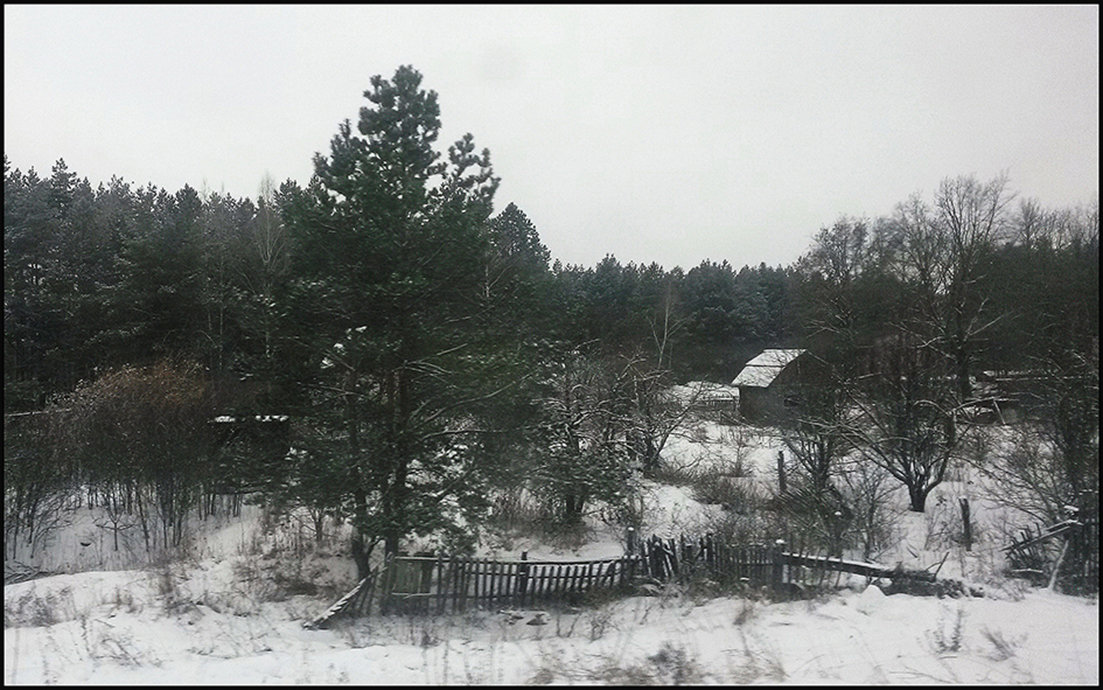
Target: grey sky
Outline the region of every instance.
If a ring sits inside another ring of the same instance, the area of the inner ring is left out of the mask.
[[[262,175],[308,182],[313,152],[326,151],[341,119],[355,120],[372,74],[391,76],[400,64],[412,64],[424,75],[423,87],[439,92],[443,148],[469,130],[478,147],[488,147],[501,182],[495,208],[514,202],[531,218],[556,259],[591,266],[609,252],[619,259],[690,268],[705,259],[742,264],[788,264],[806,250],[815,231],[842,215],[881,216],[916,191],[929,199],[941,178],[972,173],[985,180],[1006,170],[1012,188],[1049,206],[1065,206],[1099,198],[1099,10],[1097,6],[826,7],[820,6],[21,6],[4,5],[4,149],[13,166],[45,175],[58,157],[94,185],[115,175],[139,185],[150,182],[174,192],[185,184],[255,198]]]

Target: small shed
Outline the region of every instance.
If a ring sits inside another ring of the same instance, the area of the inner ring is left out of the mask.
[[[738,416],[738,404],[739,394],[738,389],[728,385],[704,381],[694,381],[681,385],[674,385],[669,392],[675,400],[703,418],[709,419],[724,423],[732,420]]]
[[[781,420],[796,403],[795,397],[797,384],[801,381],[800,369],[806,349],[767,349],[748,362],[732,382],[739,391],[739,415],[746,421],[762,423]]]

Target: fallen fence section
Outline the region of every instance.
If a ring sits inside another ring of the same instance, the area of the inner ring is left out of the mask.
[[[331,621],[342,615],[366,614],[368,612],[362,610],[362,604],[365,600],[370,601],[371,586],[374,579],[373,575],[360,580],[356,586],[335,603],[325,612],[316,618],[304,623],[303,627],[309,629],[325,629]]]
[[[1068,518],[1047,527],[1023,528],[1004,550],[1008,557],[1010,574],[1029,578],[1036,584],[1043,584],[1053,579],[1061,591],[1071,594],[1097,594],[1099,590],[1099,491],[1086,490],[1079,494],[1076,506],[1067,506]],[[1064,544],[1059,550],[1053,542],[1058,536]]]

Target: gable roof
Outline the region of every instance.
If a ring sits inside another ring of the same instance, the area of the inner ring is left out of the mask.
[[[786,366],[807,350],[804,349],[766,349],[746,364],[742,370],[732,382],[732,386],[768,387]]]

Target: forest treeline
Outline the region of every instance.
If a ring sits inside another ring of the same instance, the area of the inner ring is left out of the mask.
[[[296,245],[283,218],[291,200],[304,192],[291,180],[274,190],[269,180],[256,200],[198,191],[188,186],[173,193],[150,185],[136,188],[116,177],[95,187],[58,161],[47,178],[14,168],[4,155],[5,413],[43,409],[47,400],[110,368],[176,357],[199,362],[211,378],[276,380],[286,333],[276,329],[286,312],[276,300],[288,289]],[[730,381],[745,362],[766,347],[805,346],[822,328],[814,313],[830,283],[848,282],[861,328],[875,334],[889,299],[905,291],[889,265],[900,241],[893,236],[909,209],[902,203],[895,218],[843,219],[820,231],[806,255],[790,266],[743,265],[707,260],[689,270],[620,262],[611,254],[592,267],[548,263],[550,255],[524,212],[511,203],[485,225],[515,245],[498,249],[526,259],[532,284],[525,308],[528,318],[539,311],[540,337],[599,347],[603,352],[657,357],[659,348],[675,380]],[[1052,349],[1098,333],[1098,207],[1047,209],[1002,190],[1003,208],[989,240],[977,248],[976,320],[992,323],[973,354],[981,369],[1025,369]],[[467,267],[473,274],[487,269],[484,256]],[[287,410],[287,404],[273,397],[270,410]]]
[[[200,362],[213,379],[279,379],[276,363],[284,349],[285,332],[276,332],[283,308],[276,300],[288,290],[297,245],[282,217],[302,190],[293,180],[274,189],[269,181],[255,200],[197,191],[189,186],[172,193],[151,185],[137,188],[117,177],[95,187],[58,161],[47,177],[13,168],[5,155],[4,182],[5,236],[5,413],[43,409],[47,400],[110,368],[180,357]],[[727,382],[762,347],[797,342],[799,327],[790,310],[794,270],[760,264],[736,269],[727,261],[705,261],[689,270],[620,262],[611,254],[592,267],[551,263],[533,225],[521,210],[511,203],[487,224],[513,245],[498,248],[522,262],[534,284],[526,311],[539,310],[544,336],[579,343],[594,343],[607,352],[651,352],[657,330],[668,329],[666,360],[680,380],[707,379]],[[475,274],[486,270],[484,256],[464,268]],[[273,409],[285,409],[286,403],[272,398]]]
[[[184,509],[216,491],[259,489],[275,500],[353,519],[359,530],[354,554],[363,569],[377,542],[393,553],[408,534],[453,530],[462,539],[460,518],[489,510],[493,485],[524,484],[538,488],[564,520],[577,519],[586,504],[626,496],[633,467],[653,468],[677,417],[663,394],[674,383],[701,380],[729,383],[745,362],[767,347],[808,347],[829,366],[831,381],[857,380],[846,364],[890,341],[936,345],[938,366],[927,383],[949,379],[947,410],[968,400],[978,371],[1053,371],[1079,381],[1092,370],[1098,416],[1098,204],[1049,209],[1011,192],[1007,178],[948,177],[931,198],[913,195],[883,218],[841,217],[818,230],[801,259],[786,267],[769,267],[748,257],[708,260],[688,269],[620,262],[611,254],[592,267],[554,263],[531,220],[513,203],[494,213],[497,185],[489,155],[468,134],[440,153],[435,146],[440,122],[435,92],[422,90],[420,73],[404,66],[390,79],[374,77],[357,123],[343,122],[308,183],[263,181],[255,200],[185,187],[175,191],[113,179],[95,186],[58,160],[46,177],[4,161],[4,408],[6,414],[58,410],[39,447],[5,448],[5,478],[22,487],[36,471],[8,467],[14,456],[57,469],[56,484],[82,485],[94,477],[108,500],[160,510],[165,544]],[[288,415],[294,451],[265,469],[242,471],[249,463],[210,440],[213,415]],[[843,434],[852,447],[864,439],[889,468],[896,461],[871,415],[862,431]],[[918,381],[926,360],[897,358],[896,380]],[[14,499],[7,491],[8,515],[34,513],[34,487]],[[1097,423],[1080,450],[1098,458]],[[807,407],[842,428],[829,403]]]

